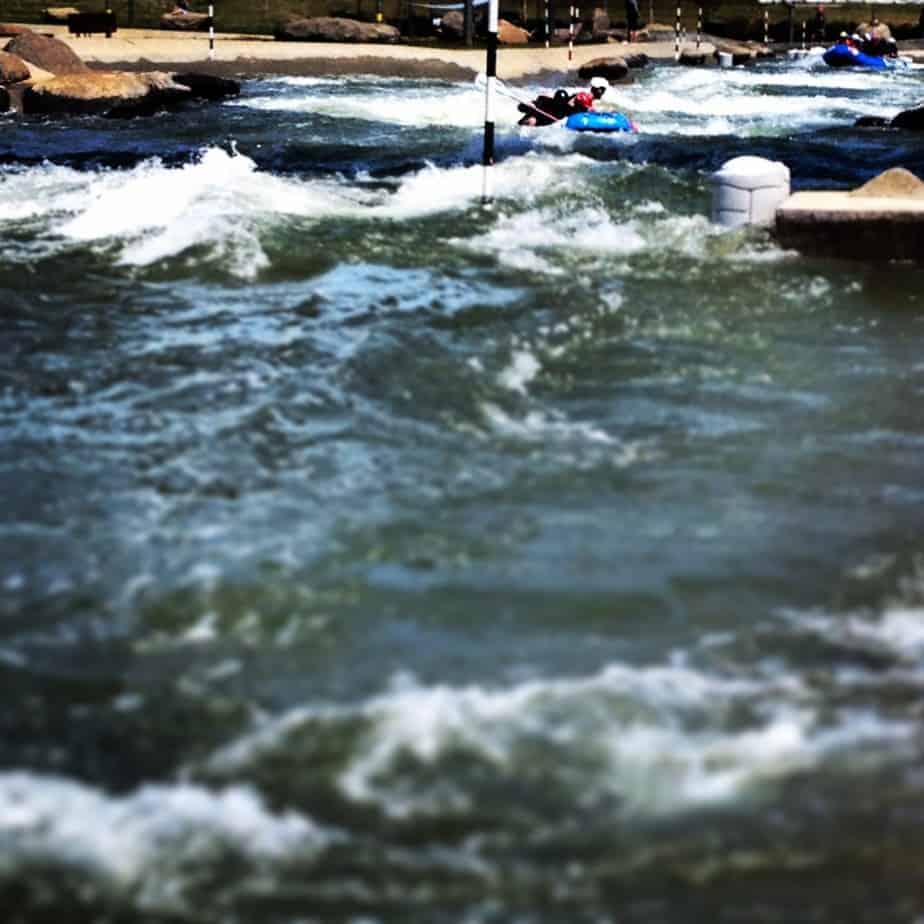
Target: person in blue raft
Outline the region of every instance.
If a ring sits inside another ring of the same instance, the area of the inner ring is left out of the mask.
[[[531,103],[520,103],[517,108],[524,114],[517,124],[527,126],[540,126],[549,125],[567,118],[574,114],[593,110],[596,101],[603,97],[610,85],[605,78],[597,76],[591,79],[589,90],[570,94],[564,89],[556,90],[553,96],[540,95]]]
[[[564,90],[557,90],[553,97],[539,96],[530,103],[522,102],[518,107],[524,114],[518,124],[527,126],[549,125],[561,121],[565,128],[572,131],[604,133],[621,132],[635,133],[637,128],[630,118],[622,113],[610,111],[598,111],[594,105],[601,99],[610,85],[606,79],[600,76],[591,78],[589,90],[569,94]]]

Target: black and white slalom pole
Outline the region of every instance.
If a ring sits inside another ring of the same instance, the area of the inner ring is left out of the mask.
[[[213,61],[214,55],[214,8],[213,4],[209,4],[208,8],[209,36],[209,44],[208,59]]]
[[[696,45],[697,52],[700,52],[703,12],[701,5],[698,9],[697,22]]]
[[[674,54],[675,62],[679,62],[680,58],[680,41],[681,19],[681,7],[677,6],[676,10],[675,29],[675,43]]]
[[[569,35],[568,58],[568,62],[572,61],[573,57],[574,32],[575,30],[575,8],[573,4],[569,8]]]
[[[549,5],[549,0],[545,0],[544,7],[545,40],[545,48],[549,50],[550,44],[550,28]]]
[[[482,198],[485,203],[489,202],[492,196],[492,174],[494,162],[494,138],[495,134],[494,109],[498,39],[498,10],[499,0],[489,0],[486,67],[485,108],[483,159],[483,183]]]

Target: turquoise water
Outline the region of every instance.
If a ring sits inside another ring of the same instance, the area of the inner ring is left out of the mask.
[[[709,174],[734,155],[756,154],[788,163],[795,188],[847,188],[897,164],[924,175],[924,149],[915,135],[851,130],[859,114],[892,115],[920,99],[920,74],[862,75],[782,62],[748,70],[650,68],[613,100],[642,127],[638,137],[592,137],[517,128],[514,103],[500,106],[494,207],[480,205],[482,98],[472,84],[356,77],[247,80],[237,101],[143,120],[0,121],[0,300],[6,317],[0,383],[0,676],[0,901],[10,922],[286,922],[920,922],[924,657],[923,296],[917,267],[811,259],[781,249],[763,229],[727,232],[709,223]]]

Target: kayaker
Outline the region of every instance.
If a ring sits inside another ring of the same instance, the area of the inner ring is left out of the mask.
[[[520,112],[524,113],[518,124],[528,126],[543,126],[551,124],[565,118],[575,111],[571,102],[571,98],[566,90],[560,88],[551,97],[543,95],[536,97],[532,103],[520,103],[517,108]]]
[[[591,79],[588,91],[581,91],[575,94],[571,98],[575,111],[589,111],[593,109],[595,102],[601,98],[609,87],[608,82],[604,77],[596,76]]]
[[[524,114],[517,124],[525,126],[545,126],[574,114],[593,110],[595,102],[603,96],[609,87],[609,83],[605,78],[597,76],[591,79],[589,89],[570,95],[563,89],[558,89],[552,97],[541,95],[534,99],[532,103],[519,103],[518,110]]]

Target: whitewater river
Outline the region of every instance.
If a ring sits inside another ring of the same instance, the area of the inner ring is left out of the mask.
[[[254,79],[230,102],[132,121],[0,119],[0,487],[0,906],[5,924],[702,924],[924,921],[924,277],[915,267],[812,259],[782,250],[765,230],[723,231],[709,223],[710,174],[729,158],[748,153],[786,162],[795,189],[853,187],[895,164],[924,175],[922,136],[850,129],[857,115],[892,115],[924,99],[924,73],[853,75],[782,62],[728,71],[652,66],[609,97],[640,124],[637,137],[576,137],[556,128],[520,132],[514,102],[500,100],[494,209],[480,207],[482,97],[473,84],[359,77]]]

